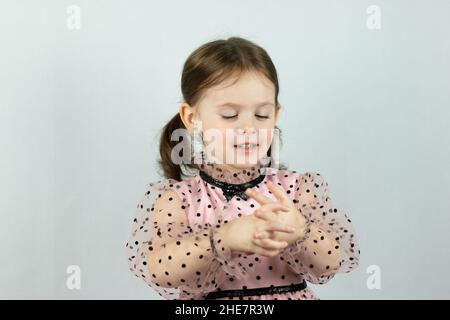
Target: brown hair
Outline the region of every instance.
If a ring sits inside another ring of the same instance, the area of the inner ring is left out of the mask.
[[[234,75],[239,76],[242,72],[249,71],[256,71],[261,73],[271,81],[275,87],[275,104],[279,105],[278,101],[279,87],[277,72],[272,60],[263,48],[248,40],[238,37],[231,37],[225,40],[216,40],[204,44],[192,52],[184,64],[181,80],[181,89],[184,101],[188,104],[192,106],[196,104],[205,90],[218,84]],[[158,163],[165,177],[174,179],[180,181],[182,180],[182,171],[180,165],[173,163],[171,156],[172,150],[175,145],[180,142],[171,140],[172,131],[185,127],[178,112],[162,129],[160,140],[160,159]],[[193,163],[183,164],[191,169],[198,169],[197,164]],[[271,157],[271,146],[266,154]],[[287,169],[284,165],[280,164],[279,169]],[[281,144],[281,130],[276,126],[274,127],[279,130]]]

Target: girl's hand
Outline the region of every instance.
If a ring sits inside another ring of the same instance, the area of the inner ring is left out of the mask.
[[[278,255],[280,251],[288,246],[287,241],[279,241],[271,239],[264,239],[260,245],[256,244],[252,236],[257,230],[262,229],[269,231],[276,231],[282,234],[284,233],[289,234],[295,231],[294,227],[279,221],[266,221],[257,217],[253,214],[235,219],[224,225],[218,231],[218,236],[223,240],[221,244],[227,247],[233,252],[243,252],[247,254],[255,254],[272,257]],[[271,204],[267,204],[264,206],[266,211],[289,210],[279,203],[272,202]]]
[[[254,199],[262,206],[254,211],[255,216],[268,222],[276,222],[294,226],[295,230],[293,233],[279,232],[267,228],[263,225],[253,234],[254,244],[264,247],[269,241],[285,241],[289,244],[304,237],[306,230],[306,220],[298,210],[293,202],[281,187],[274,185],[271,181],[267,181],[267,185],[269,189],[274,195],[277,198],[278,202],[273,201],[267,197],[251,189],[247,189],[245,192],[248,196]],[[266,210],[266,206],[276,203],[281,204],[289,210],[277,211]]]

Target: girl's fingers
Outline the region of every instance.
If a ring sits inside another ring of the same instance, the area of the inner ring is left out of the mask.
[[[245,191],[245,192],[249,197],[254,199],[256,201],[262,205],[267,204],[275,202],[274,201],[260,193],[259,193],[252,189],[248,188]]]
[[[269,221],[273,221],[277,219],[276,213],[273,213],[278,210],[286,212],[289,212],[290,209],[284,205],[279,203],[271,203],[273,204],[268,204],[261,207],[256,210],[254,214],[259,218]]]
[[[256,239],[271,238],[273,237],[272,232],[264,231],[260,232],[255,232],[254,235],[254,237],[252,238]]]
[[[256,209],[254,214],[259,218],[268,221],[272,221],[276,218],[273,214],[273,213],[265,211],[258,209]]]
[[[259,228],[258,232],[265,231],[277,231],[290,233],[294,233],[296,229],[295,228],[294,226],[289,225],[282,223],[274,221],[272,221],[265,226],[261,228]]]
[[[291,209],[287,206],[279,202],[275,202],[273,203],[267,204],[260,207],[258,210],[266,211],[270,212],[274,212],[280,210],[280,211],[289,212],[290,210]]]
[[[288,203],[292,201],[290,199],[289,197],[284,190],[280,186],[273,183],[269,180],[267,183],[267,186],[268,188],[280,202],[284,203]]]
[[[253,243],[267,250],[273,250],[278,249],[278,250],[286,248],[288,245],[289,244],[285,241],[278,241],[268,238],[264,239],[253,239]]]

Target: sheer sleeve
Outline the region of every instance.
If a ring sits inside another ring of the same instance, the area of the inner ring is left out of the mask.
[[[307,172],[299,175],[299,183],[294,194],[293,200],[300,212],[306,219],[307,228],[305,237],[291,244],[281,251],[281,255],[295,272],[302,275],[307,281],[317,284],[327,283],[337,272],[348,273],[358,266],[360,253],[353,225],[347,214],[333,205],[328,189],[328,183],[319,173]]]
[[[161,296],[169,300],[204,299],[209,291],[215,291],[222,281],[228,276],[245,277],[249,271],[254,268],[241,264],[237,258],[242,256],[246,257],[244,253],[235,253],[222,246],[219,229],[229,221],[218,218],[212,223],[206,223],[189,225],[186,213],[187,208],[190,204],[185,193],[180,190],[176,180],[167,179],[146,185],[146,192],[138,204],[131,234],[126,245],[129,269],[137,277],[143,280]],[[172,271],[193,265],[197,266],[201,263],[209,265],[202,271],[198,271],[188,278],[176,277],[176,272],[168,273],[169,267]],[[169,242],[177,243],[172,254],[159,258],[157,262],[150,264],[151,253],[158,248],[165,248]]]

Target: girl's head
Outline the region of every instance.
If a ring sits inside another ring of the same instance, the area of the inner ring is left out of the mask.
[[[280,106],[278,100],[279,87],[277,73],[274,65],[266,51],[257,45],[247,40],[235,36],[226,40],[218,40],[207,43],[198,48],[189,56],[184,65],[181,82],[181,88],[184,100],[179,107],[179,112],[164,126],[160,142],[160,165],[164,172],[164,177],[181,180],[181,169],[179,164],[174,163],[172,156],[172,148],[180,142],[171,140],[172,132],[177,129],[186,129],[191,136],[195,130],[201,130],[206,152],[209,158],[214,158],[222,165],[237,170],[251,166],[265,156],[271,157],[271,147],[274,131],[280,130],[275,126],[279,117]],[[259,145],[247,151],[234,147],[245,142],[255,143]],[[198,168],[195,163],[186,163],[185,165],[192,168]]]

